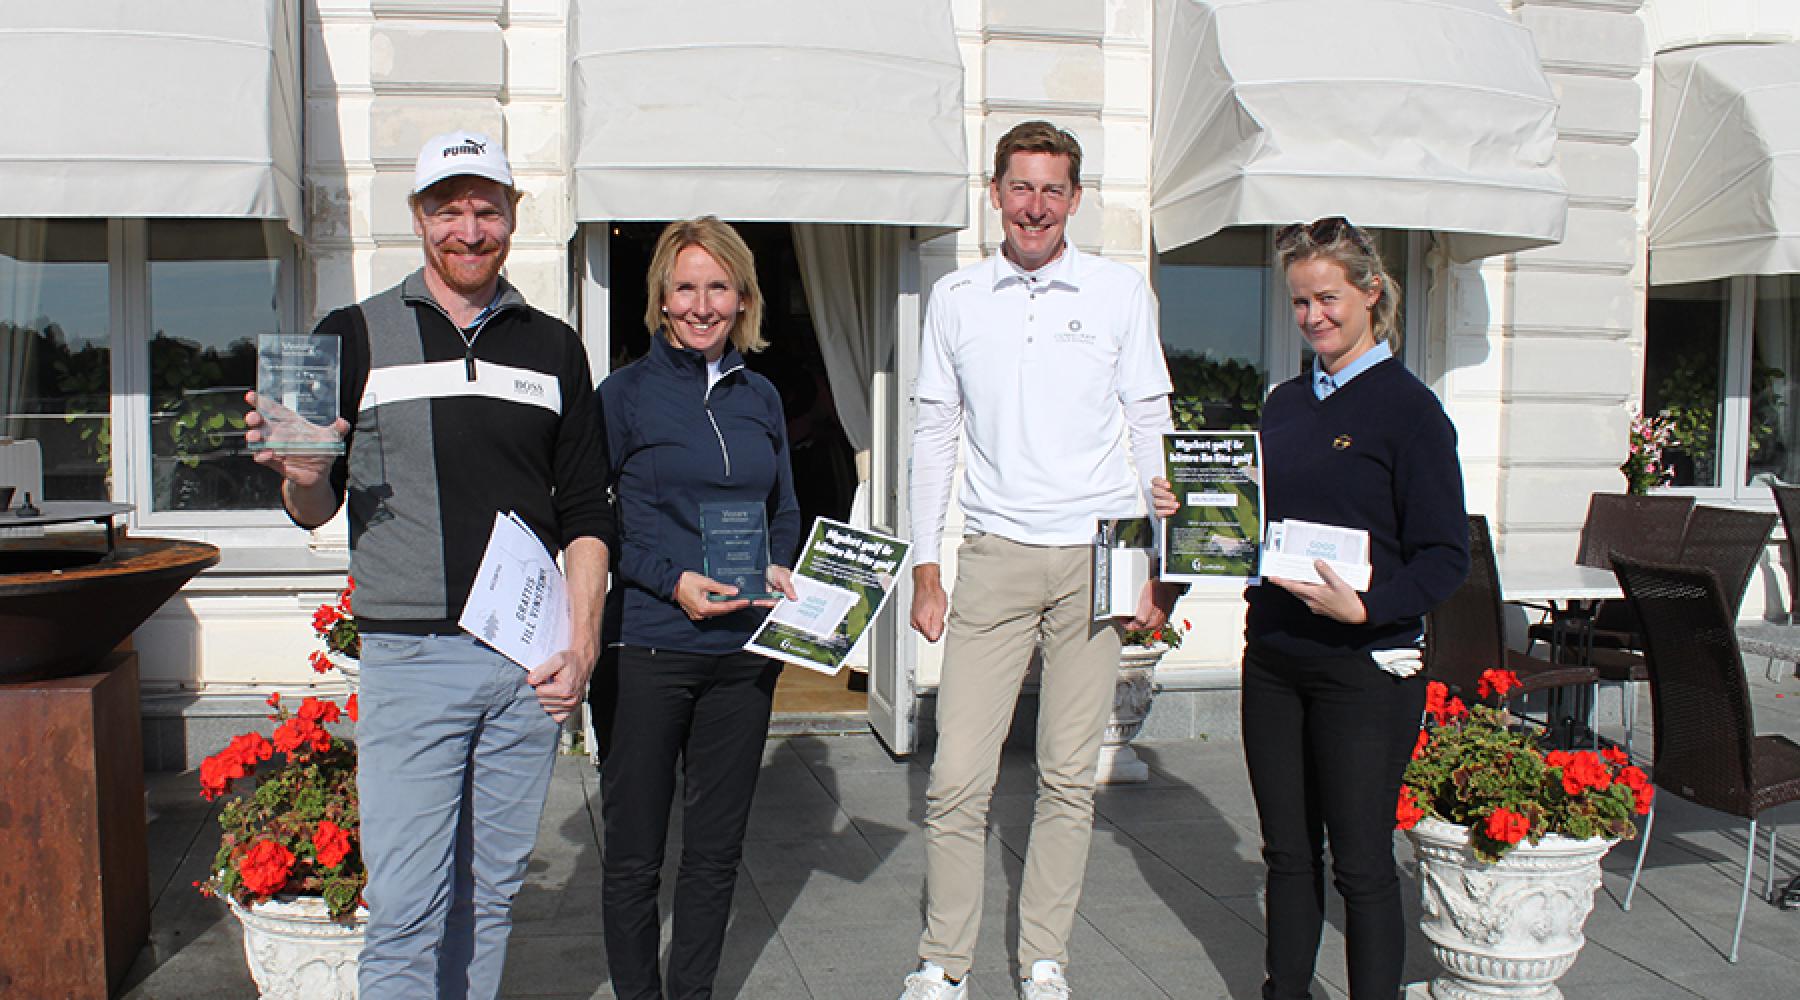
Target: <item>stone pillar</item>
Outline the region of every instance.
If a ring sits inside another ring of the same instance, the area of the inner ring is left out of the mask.
[[[1487,347],[1500,357],[1493,386],[1498,391],[1495,511],[1507,552],[1545,559],[1571,559],[1590,492],[1623,490],[1624,482],[1617,468],[1625,456],[1630,404],[1640,392],[1645,266],[1644,238],[1637,214],[1642,94],[1638,76],[1645,62],[1644,30],[1636,0],[1515,0],[1514,13],[1531,32],[1558,101],[1558,158],[1571,193],[1567,229],[1562,244],[1487,262],[1477,273],[1459,274],[1463,282],[1477,280],[1486,288]],[[1470,288],[1455,296],[1467,302]]]
[[[430,136],[461,127],[484,132],[505,144],[523,198],[507,273],[529,301],[553,315],[572,316],[566,248],[573,233],[568,202],[565,104],[567,0],[319,0],[308,6],[306,80],[307,245],[314,263],[308,300],[314,318],[394,284],[422,263],[406,200],[418,147]]]

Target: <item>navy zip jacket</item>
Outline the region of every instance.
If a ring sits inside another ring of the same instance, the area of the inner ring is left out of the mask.
[[[652,335],[649,354],[609,375],[599,386],[599,417],[608,448],[610,479],[618,502],[619,532],[617,640],[629,645],[714,655],[736,652],[766,616],[766,609],[755,608],[696,622],[674,601],[675,585],[684,571],[703,572],[699,519],[701,503],[762,500],[768,512],[770,560],[776,565],[791,566],[800,540],[800,514],[794,491],[782,408],[778,392],[766,378],[747,369],[739,353],[728,345],[719,365],[723,376],[708,390],[706,362],[699,352],[673,346],[662,332]]]
[[[1313,613],[1290,593],[1269,582],[1248,589],[1247,641],[1253,647],[1294,656],[1336,656],[1417,645],[1424,615],[1456,591],[1465,578],[1469,564],[1463,482],[1453,426],[1434,393],[1394,359],[1379,362],[1320,401],[1313,392],[1310,371],[1275,388],[1264,404],[1261,427],[1264,462],[1265,514],[1269,523],[1290,518],[1368,530],[1372,570],[1370,588],[1361,596],[1369,619],[1362,625],[1347,625]]]

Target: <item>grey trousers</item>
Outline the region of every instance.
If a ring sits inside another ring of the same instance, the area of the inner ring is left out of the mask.
[[[469,637],[365,635],[356,737],[363,855],[370,875],[365,897],[371,915],[357,971],[363,1000],[492,999],[498,992],[515,896],[522,883],[544,805],[560,728],[539,704],[523,669]]]
[[[1025,973],[1040,958],[1067,964],[1067,944],[1082,886],[1092,827],[1094,783],[1101,737],[1113,703],[1121,636],[1114,623],[1091,621],[1091,546],[1029,546],[989,534],[967,538],[960,548],[937,704],[938,740],[927,793],[926,846],[928,903],[919,955],[959,979],[968,972],[978,935],[983,892],[987,811],[998,772],[1000,750],[1034,648],[1043,647],[1043,664],[1036,743],[1038,787],[1019,900],[1018,960]]]

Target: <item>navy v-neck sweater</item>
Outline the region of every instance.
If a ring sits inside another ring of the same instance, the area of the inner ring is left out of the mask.
[[[1368,530],[1372,568],[1370,588],[1362,595],[1369,621],[1351,626],[1314,614],[1287,591],[1268,583],[1248,589],[1247,642],[1259,650],[1297,656],[1332,656],[1415,645],[1422,632],[1422,616],[1451,595],[1464,579],[1469,566],[1463,484],[1454,428],[1435,395],[1397,360],[1383,360],[1320,401],[1308,373],[1277,386],[1265,402],[1261,425],[1267,522],[1290,518]]]

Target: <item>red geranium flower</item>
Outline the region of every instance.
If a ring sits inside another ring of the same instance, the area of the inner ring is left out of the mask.
[[[1478,694],[1483,698],[1493,697],[1504,698],[1508,692],[1522,685],[1514,671],[1495,669],[1489,669],[1482,672],[1477,686]]]
[[[357,693],[352,693],[347,700],[345,707],[345,713],[352,723],[358,721],[359,715],[359,701]]]
[[[1416,760],[1423,756],[1429,746],[1430,740],[1430,734],[1429,730],[1421,729],[1410,758]]]
[[[1529,833],[1530,823],[1527,818],[1504,807],[1498,807],[1487,819],[1485,829],[1488,836],[1495,841],[1511,845],[1516,844]]]
[[[330,820],[321,820],[313,837],[313,843],[318,864],[325,868],[336,868],[350,852],[351,845],[348,833]]]
[[[1561,766],[1564,791],[1571,796],[1579,795],[1589,788],[1602,791],[1612,785],[1612,774],[1597,755],[1590,751],[1580,751],[1575,753],[1563,755],[1565,759]],[[1554,761],[1551,766],[1557,766]]]
[[[279,891],[286,885],[295,860],[293,853],[277,842],[270,840],[260,840],[239,858],[237,867],[245,885],[254,895],[267,896]]]
[[[1396,811],[1397,828],[1404,830],[1412,829],[1426,814],[1417,802],[1412,787],[1402,785]]]
[[[1655,796],[1655,788],[1644,772],[1635,766],[1627,766],[1620,771],[1619,780],[1634,793],[1634,809],[1640,816],[1649,812]]]
[[[324,673],[332,669],[333,664],[324,652],[315,650],[308,654],[309,663],[316,672]]]
[[[1612,765],[1623,766],[1630,764],[1629,756],[1616,747],[1606,746],[1600,751],[1602,758]]]
[[[333,723],[339,721],[340,711],[336,703],[308,696],[303,701],[298,713],[299,717],[310,721],[324,723]]]

